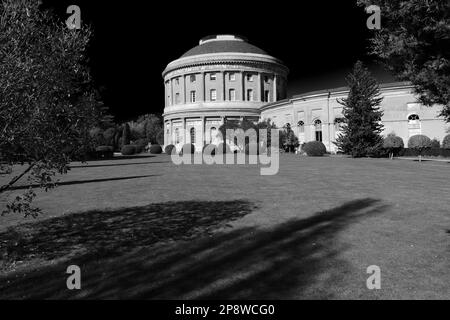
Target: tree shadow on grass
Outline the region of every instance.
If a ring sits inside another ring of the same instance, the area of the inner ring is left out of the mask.
[[[101,299],[131,298],[148,299],[275,299],[299,298],[308,293],[308,298],[331,298],[324,284],[322,290],[308,291],[311,286],[323,281],[334,282],[348,267],[347,262],[341,260],[339,255],[344,249],[337,239],[338,233],[351,223],[383,211],[387,207],[372,199],[360,199],[304,219],[294,219],[267,229],[251,227],[213,234],[213,230],[231,220],[237,219],[251,212],[253,205],[244,201],[222,202],[180,202],[151,205],[147,207],[129,208],[122,211],[95,211],[53,219],[28,226],[30,235],[23,246],[22,258],[34,253],[44,256],[46,260],[64,256],[64,260],[28,273],[14,273],[0,279],[0,296],[4,299],[27,298],[41,298],[64,299],[70,298]],[[82,291],[69,291],[66,287],[66,267],[72,264],[80,266],[82,273]],[[0,235],[0,241],[9,240],[10,231]]]
[[[150,177],[159,176],[157,175],[142,175],[138,176],[132,176],[120,177],[108,178],[104,178],[85,180],[77,180],[58,182],[55,184],[58,186],[74,185],[81,184],[95,183],[113,181],[129,180],[134,179],[146,178]],[[22,186],[15,186],[10,188],[9,190],[22,190],[29,189],[30,185],[24,185]],[[32,184],[31,187],[36,188],[40,187],[40,185],[36,184]]]
[[[132,166],[141,165],[154,164],[171,163],[171,161],[155,161],[151,162],[143,162],[123,163],[118,163],[106,164],[96,165],[98,164],[92,165],[87,164],[85,165],[78,165],[70,166],[70,169],[77,169],[82,168],[80,169],[91,168],[106,167],[125,166]]]

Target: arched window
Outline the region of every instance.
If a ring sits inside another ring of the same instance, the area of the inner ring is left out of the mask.
[[[318,141],[322,142],[322,124],[321,120],[318,119],[314,121],[315,133],[315,137],[316,141]]]
[[[409,136],[418,135],[416,134],[421,134],[421,125],[419,116],[416,114],[412,114],[408,116],[408,128]]]
[[[304,120],[303,122],[302,120],[298,122],[297,125],[299,129],[299,133],[304,133]]]
[[[192,127],[190,130],[190,138],[191,144],[194,144],[195,142],[195,128]]]
[[[175,144],[176,144],[180,143],[179,138],[180,138],[179,133],[179,128],[176,128],[175,131]]]

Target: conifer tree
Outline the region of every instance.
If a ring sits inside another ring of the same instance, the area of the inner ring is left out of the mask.
[[[375,155],[382,146],[383,140],[380,134],[383,129],[381,121],[383,114],[379,107],[383,99],[380,95],[379,85],[360,60],[354,66],[352,71],[346,79],[350,90],[347,98],[338,101],[343,107],[344,124],[342,132],[338,137],[335,143],[338,147],[340,151],[353,157],[362,157]]]

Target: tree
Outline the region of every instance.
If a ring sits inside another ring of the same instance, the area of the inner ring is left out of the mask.
[[[296,137],[294,132],[291,128],[290,124],[287,124],[281,132],[280,137],[280,145],[288,152],[293,152],[295,148],[299,146],[299,142],[297,137]]]
[[[408,142],[408,148],[414,149],[418,154],[419,156],[419,162],[423,161],[422,160],[423,152],[427,149],[431,148],[432,144],[431,139],[428,137],[424,135],[415,135],[411,137],[410,138]]]
[[[346,154],[350,154],[353,157],[360,157],[369,156],[375,154],[382,145],[383,139],[380,134],[383,128],[381,121],[383,114],[379,107],[383,99],[380,95],[379,85],[367,69],[363,65],[359,60],[354,66],[352,71],[346,79],[350,89],[348,97],[338,101],[343,107],[344,124],[335,144],[338,146],[339,150]]]
[[[385,149],[389,154],[389,159],[393,159],[394,155],[399,153],[404,147],[404,143],[402,138],[398,136],[397,136],[393,133],[391,133],[384,139],[383,144],[383,149]]]
[[[13,165],[18,172],[4,185],[0,186],[0,195],[6,195],[18,181],[26,178],[30,188],[22,196],[18,196],[7,206],[2,215],[12,212],[22,213],[26,216],[37,216],[40,212],[39,208],[32,207],[31,203],[35,196],[34,187],[39,186],[47,190],[54,187],[56,174],[66,174],[70,160],[83,154],[90,148],[89,130],[97,124],[102,112],[98,94],[93,86],[87,62],[86,53],[87,46],[92,34],[90,29],[85,27],[80,30],[69,30],[63,21],[58,21],[47,11],[40,10],[40,2],[32,0],[1,0],[0,5],[0,162],[5,173],[11,175]]]
[[[435,104],[440,104],[444,106],[441,115],[450,123],[450,33],[449,29],[450,21],[450,1],[422,0],[358,0],[358,4],[363,6],[376,5],[380,6],[382,18],[381,30],[376,31],[372,40],[371,52],[382,60],[387,67],[402,81],[410,81],[413,85],[421,103],[428,106]]]
[[[128,123],[125,123],[124,128],[123,126],[122,143],[123,146],[131,144],[130,143],[131,132],[130,127]]]

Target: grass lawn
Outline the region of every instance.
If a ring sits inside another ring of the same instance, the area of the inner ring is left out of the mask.
[[[258,166],[241,165],[237,166],[173,165],[167,155],[73,164],[73,170],[61,179],[61,186],[47,193],[40,191],[36,203],[45,213],[36,220],[25,220],[16,214],[0,218],[0,252],[3,256],[0,266],[0,299],[23,298],[122,298],[179,299],[212,298],[237,299],[450,299],[450,163],[433,161],[421,162],[380,159],[351,159],[339,157],[308,158],[281,154],[279,174],[275,176],[261,176]],[[82,274],[82,290],[71,291],[66,288],[66,268],[73,264],[80,266]],[[381,267],[381,290],[368,290],[366,286],[367,268],[370,264]],[[2,198],[0,207],[4,206],[6,199]]]

